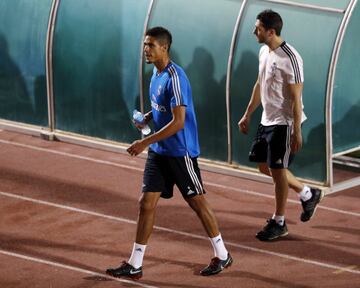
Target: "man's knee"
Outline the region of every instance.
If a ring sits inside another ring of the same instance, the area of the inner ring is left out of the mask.
[[[155,210],[157,203],[158,198],[157,195],[153,194],[153,192],[148,192],[150,193],[143,193],[143,194],[139,201],[139,205],[140,211],[145,212],[150,212],[154,210]]]
[[[189,205],[195,212],[199,212],[200,211],[205,207],[206,207],[206,203],[205,199],[203,195],[196,195],[196,196],[189,198],[186,199],[186,200]]]
[[[271,174],[273,179],[275,183],[278,182],[282,182],[286,179],[287,181],[287,177],[286,173],[287,169],[283,168],[279,169],[271,169]]]
[[[269,168],[267,164],[260,163],[262,164],[258,164],[258,168],[259,172],[260,172],[266,175],[271,176],[271,173]]]

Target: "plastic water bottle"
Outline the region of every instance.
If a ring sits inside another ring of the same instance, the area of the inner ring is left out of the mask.
[[[135,109],[133,112],[133,118],[136,123],[140,125],[143,125],[144,123],[144,115],[139,111]],[[146,135],[150,134],[151,130],[151,129],[146,123],[141,130],[142,134],[146,136]]]

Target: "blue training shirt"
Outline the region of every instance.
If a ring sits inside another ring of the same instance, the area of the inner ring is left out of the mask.
[[[153,119],[155,132],[160,130],[172,120],[172,108],[178,106],[186,106],[186,114],[184,128],[180,130],[175,134],[161,141],[151,144],[150,147],[156,153],[169,156],[178,157],[184,156],[188,153],[192,157],[197,157],[200,153],[198,138],[197,125],[192,98],[190,83],[183,69],[171,61],[160,74],[157,74],[157,70],[154,66],[153,74],[151,79],[149,95],[152,108]]]

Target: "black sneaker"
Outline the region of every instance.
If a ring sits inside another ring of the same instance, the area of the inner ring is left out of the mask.
[[[279,225],[274,219],[268,219],[267,221],[267,225],[260,231],[256,234],[256,238],[262,241],[269,241],[288,235],[288,230],[285,221],[283,226]]]
[[[316,210],[318,202],[319,203],[320,202],[324,195],[324,191],[323,191],[319,189],[311,188],[312,197],[309,200],[305,201],[301,200],[301,203],[303,208],[303,212],[301,214],[300,218],[302,222],[306,222],[310,220],[314,214]]]
[[[202,270],[201,269],[200,273],[202,276],[207,276],[214,275],[219,273],[224,269],[230,267],[233,262],[233,258],[231,256],[229,252],[226,260],[221,260],[217,257],[212,258],[210,264]]]
[[[107,274],[114,277],[128,277],[132,279],[137,280],[141,278],[143,274],[142,271],[142,267],[140,267],[136,269],[131,265],[125,261],[123,261],[121,266],[117,268],[110,268],[106,270],[106,274]]]

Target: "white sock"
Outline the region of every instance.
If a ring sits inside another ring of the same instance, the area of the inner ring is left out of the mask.
[[[219,234],[219,235],[213,238],[209,238],[213,247],[215,256],[222,260],[226,260],[228,256],[228,252],[226,248],[222,239],[221,234]]]
[[[283,226],[285,221],[285,217],[280,215],[277,215],[273,214],[272,220],[273,218],[276,222],[278,224],[282,226]]]
[[[142,266],[143,259],[145,252],[146,246],[148,245],[143,245],[136,243],[134,243],[132,253],[128,262],[131,265],[136,269]]]
[[[309,187],[305,185],[304,186],[303,190],[299,193],[298,193],[300,198],[302,201],[306,201],[310,199],[312,197],[312,193],[310,187]]]

